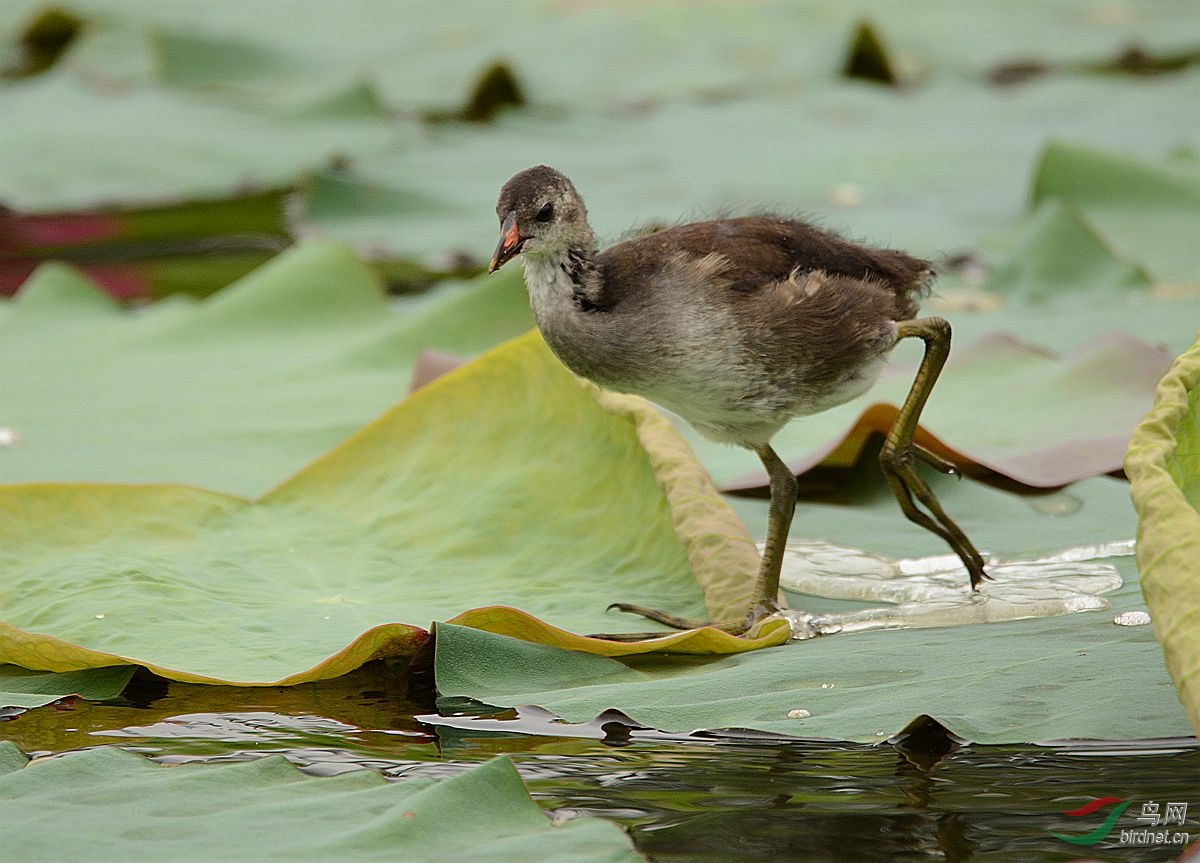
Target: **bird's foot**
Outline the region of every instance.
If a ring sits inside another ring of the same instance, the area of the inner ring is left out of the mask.
[[[955,463],[943,458],[930,450],[914,442],[908,445],[916,457],[932,468],[946,475],[961,477],[961,472]]]
[[[678,630],[691,630],[713,625],[710,621],[684,617],[656,609],[629,603],[618,602],[610,604],[606,610],[617,610],[638,615]],[[640,641],[663,637],[672,633],[661,631],[618,633],[594,633],[590,637],[613,641],[625,642]]]
[[[766,542],[757,578],[752,589],[748,612],[744,618],[724,621],[709,621],[693,619],[630,603],[614,603],[608,608],[633,613],[676,629],[684,630],[711,627],[739,636],[753,632],[766,618],[785,617],[786,607],[779,602],[779,579],[787,536],[796,500],[796,477],[768,444],[756,450],[766,469],[770,480],[771,501]],[[602,634],[594,637],[625,641],[662,637],[664,632],[610,635]],[[796,625],[792,618],[787,618],[795,633]]]
[[[646,618],[678,630],[686,630],[698,628],[710,625],[710,622],[692,618],[688,618],[645,606],[621,602],[617,602],[609,605],[606,610],[610,611],[614,609]]]
[[[949,323],[940,317],[898,322],[897,338],[918,337],[925,342],[925,352],[910,391],[901,408],[895,424],[886,437],[880,456],[881,466],[903,512],[908,519],[943,538],[960,558],[968,571],[972,589],[990,576],[984,571],[984,560],[957,524],[945,513],[933,492],[917,471],[914,462],[918,458],[939,471],[954,474],[959,472],[947,461],[914,442],[922,410],[950,353],[951,331]]]
[[[915,469],[914,456],[944,472],[958,472],[945,470],[937,463],[943,460],[924,449],[911,444],[896,451],[886,451],[880,455],[883,470],[906,517],[943,538],[962,561],[969,574],[971,588],[976,588],[985,579],[991,578],[986,572],[984,559],[963,531],[944,510],[932,490]]]

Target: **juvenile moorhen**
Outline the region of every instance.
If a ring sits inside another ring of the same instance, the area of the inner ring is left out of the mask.
[[[796,500],[798,482],[768,442],[792,418],[816,413],[858,397],[876,381],[895,343],[914,336],[926,342],[924,356],[913,385],[879,455],[882,468],[906,517],[942,537],[965,564],[973,589],[986,577],[983,558],[942,507],[913,464],[914,456],[947,473],[954,467],[913,442],[919,416],[950,350],[951,329],[941,317],[913,318],[933,276],[930,264],[901,252],[860,246],[800,221],[770,216],[730,218],[685,224],[628,240],[600,253],[582,199],[568,178],[546,165],[516,173],[501,189],[497,207],[502,235],[488,269],[491,273],[520,253],[534,317],[550,348],[569,369],[605,388],[644,396],[681,416],[707,438],[752,449],[765,465],[770,481],[769,527],[750,612],[745,619],[711,623],[739,635],[781,608],[778,597],[781,562]],[[626,603],[613,605],[679,629],[706,624]]]

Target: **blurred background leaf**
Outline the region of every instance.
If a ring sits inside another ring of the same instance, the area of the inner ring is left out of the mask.
[[[159,7],[125,0],[82,0],[52,16],[37,2],[14,0],[0,12],[11,67],[40,70],[0,86],[0,202],[19,213],[39,215],[162,207],[274,188],[294,189],[290,235],[344,239],[381,267],[396,290],[413,290],[481,266],[492,244],[494,192],[507,176],[534,162],[551,162],[577,180],[601,237],[612,241],[637,224],[763,206],[820,214],[829,226],[936,258],[973,253],[990,266],[1020,222],[1028,172],[1047,140],[1062,139],[1113,152],[1121,163],[1172,156],[1176,173],[1194,166],[1199,29],[1188,0],[1163,0],[1147,15],[1140,6],[1070,2],[1024,3],[1016,16],[1003,4],[888,2],[573,4],[512,3],[498,17],[488,3],[458,1],[439,5],[353,0],[329,15],[316,0],[211,5],[189,0]],[[1154,244],[1166,258],[1151,265],[1136,241],[1113,241],[1130,262],[1163,279],[1178,280],[1194,254],[1169,241],[1196,226],[1194,212],[1154,220],[1171,230]],[[863,26],[899,88],[839,74],[854,58],[855,37]],[[122,257],[144,280],[141,296],[158,296],[181,285],[140,264],[156,250],[133,248]],[[39,20],[60,42],[43,60],[23,66],[21,34]],[[1048,159],[1034,197],[1053,192],[1056,159]],[[197,273],[193,294],[219,288],[216,274]],[[333,169],[340,189],[309,177]],[[1099,218],[1104,228],[1130,228],[1130,220]]]

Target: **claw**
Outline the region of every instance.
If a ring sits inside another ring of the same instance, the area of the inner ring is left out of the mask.
[[[955,476],[961,478],[961,473],[956,465],[952,462],[943,458],[925,447],[913,442],[909,447],[914,454],[926,464],[936,470],[947,475]]]

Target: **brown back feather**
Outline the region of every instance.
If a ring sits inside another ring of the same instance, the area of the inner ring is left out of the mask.
[[[637,289],[647,274],[681,253],[702,256],[717,252],[730,262],[722,274],[732,291],[754,293],[773,283],[786,279],[795,271],[825,273],[873,282],[895,295],[894,321],[913,317],[933,275],[930,263],[895,250],[877,249],[852,243],[834,234],[799,221],[766,216],[723,219],[685,224],[619,243],[601,253],[598,260],[612,302]]]

